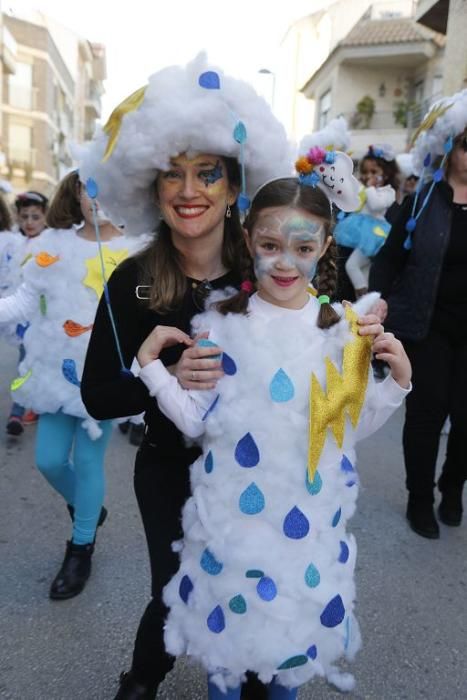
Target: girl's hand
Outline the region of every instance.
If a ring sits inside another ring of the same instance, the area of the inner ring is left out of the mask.
[[[197,340],[208,337],[208,333],[204,333],[196,336],[191,346],[184,351],[179,361],[174,367],[174,373],[183,389],[208,390],[215,388],[217,381],[223,377],[224,373],[222,368],[221,357],[222,350],[218,346],[214,347],[209,347],[196,345]]]
[[[184,332],[174,327],[159,325],[154,328],[139,348],[137,355],[138,364],[142,367],[158,358],[162,349],[181,343],[189,346],[193,345],[193,340]]]
[[[392,375],[394,379],[402,388],[406,389],[409,387],[412,374],[411,364],[406,354],[402,344],[392,333],[387,332],[383,332],[376,337],[373,343],[372,349],[375,355],[376,359],[385,361],[390,367]]]
[[[382,325],[380,317],[374,313],[369,313],[359,317],[357,322],[359,326],[359,335],[366,336],[370,335],[376,337],[380,335],[384,332],[384,328]]]

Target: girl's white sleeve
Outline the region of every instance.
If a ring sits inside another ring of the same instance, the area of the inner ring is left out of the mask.
[[[375,187],[373,186],[366,188],[366,205],[372,214],[377,215],[384,215],[385,211],[394,203],[396,194],[394,189],[389,185],[381,187]]]
[[[157,399],[158,406],[162,413],[172,421],[180,431],[189,437],[194,438],[201,436],[206,428],[204,418],[217,396],[216,390],[196,391],[189,391],[182,388],[175,376],[171,375],[160,360],[154,360],[141,369],[138,376],[148,388],[150,395]]]
[[[402,403],[405,398],[412,388],[411,383],[407,389],[402,388],[393,378],[392,375],[387,376],[382,382],[375,382],[371,368],[370,368],[368,385],[366,399],[356,431],[356,437],[357,441],[361,440],[369,436],[379,429]]]
[[[36,291],[26,283],[23,283],[14,294],[0,299],[0,323],[13,322],[26,322],[30,320],[39,302]]]

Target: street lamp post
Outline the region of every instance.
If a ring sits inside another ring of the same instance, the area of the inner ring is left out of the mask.
[[[266,68],[262,68],[258,70],[259,74],[263,75],[267,75],[271,76],[272,80],[271,85],[271,94],[269,102],[272,110],[274,110],[275,95],[276,81],[276,76],[274,72]]]

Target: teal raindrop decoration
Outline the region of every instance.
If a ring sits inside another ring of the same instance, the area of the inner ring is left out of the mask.
[[[294,398],[294,385],[284,370],[281,367],[276,373],[271,381],[269,389],[271,398],[274,402],[287,402]]]
[[[259,513],[265,508],[265,499],[262,492],[253,481],[242,493],[239,500],[239,507],[242,513],[249,515],[254,515]]]

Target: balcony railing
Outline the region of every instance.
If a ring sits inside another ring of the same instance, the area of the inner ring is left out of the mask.
[[[393,111],[376,111],[371,114],[364,114],[356,111],[340,113],[346,118],[350,129],[357,130],[397,130],[414,129],[420,124],[424,116],[432,103],[436,100],[438,96],[434,96],[419,103],[410,102],[406,103],[402,101],[394,105]]]
[[[30,168],[34,168],[36,164],[36,149],[19,147],[10,145],[8,149],[8,159],[10,167],[23,168],[27,167]]]

